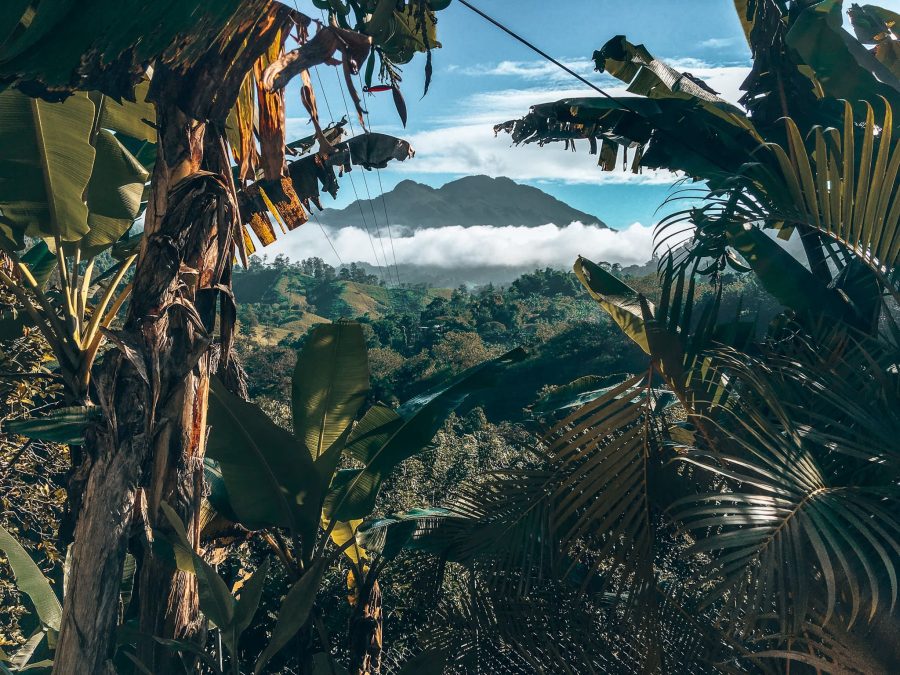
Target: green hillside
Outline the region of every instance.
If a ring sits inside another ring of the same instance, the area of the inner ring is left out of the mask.
[[[389,314],[420,311],[437,297],[449,298],[453,290],[420,287],[410,288],[389,288],[372,283],[344,280],[337,277],[319,278],[305,273],[297,266],[286,266],[279,268],[273,267],[260,267],[234,276],[234,294],[239,307],[239,320],[244,328],[262,326],[281,333],[303,331],[317,323],[345,318],[369,317],[375,321]]]

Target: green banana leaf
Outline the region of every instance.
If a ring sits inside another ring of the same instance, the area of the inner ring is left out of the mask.
[[[507,366],[526,357],[524,349],[517,349],[470,369],[448,384],[429,391],[408,401],[395,412],[404,422],[398,425],[396,420],[386,418],[385,425],[396,425],[383,444],[356,445],[354,451],[358,453],[355,458],[364,463],[364,468],[339,471],[326,500],[326,514],[342,521],[364,518],[372,512],[378,492],[384,479],[398,463],[424,450],[449,414],[461,405],[472,392],[490,385]]]
[[[41,417],[23,419],[7,420],[3,425],[5,432],[20,435],[33,439],[73,445],[81,445],[84,441],[84,433],[91,422],[101,419],[102,413],[98,406],[75,406],[59,408]]]
[[[44,286],[57,268],[58,260],[55,254],[45,241],[41,240],[25,252],[21,257],[21,262],[25,264],[32,275],[40,287]]]
[[[9,229],[29,235],[46,238],[51,245],[57,237],[69,248],[80,247],[83,259],[93,257],[116,242],[132,225],[141,211],[144,188],[149,175],[147,170],[122,143],[126,133],[146,133],[137,128],[135,117],[146,113],[145,107],[134,104],[117,104],[99,96],[99,112],[89,95],[77,94],[63,103],[47,103],[12,90],[0,93],[0,206]],[[16,235],[6,235],[4,245],[18,248],[20,244]]]
[[[331,324],[322,324],[315,327],[298,356],[292,382],[292,404],[294,435],[304,442],[314,460],[318,460],[338,440],[355,418],[369,391],[369,364],[364,335],[360,323],[339,322]]]
[[[314,533],[319,524],[320,500],[320,477],[309,454],[290,433],[274,424],[258,407],[231,394],[217,377],[212,379],[210,390],[209,422],[212,427],[206,454],[219,465],[232,508],[242,524],[251,529],[257,529],[274,526],[285,527],[300,533]]]
[[[78,243],[84,257],[93,257],[118,241],[131,227],[141,211],[143,192],[149,173],[140,163],[122,144],[112,132],[106,129],[100,129],[95,140],[96,157],[87,190],[88,222],[90,229]]]
[[[75,94],[62,103],[50,103],[29,97],[15,90],[0,91],[0,189],[0,212],[30,236],[59,238],[63,241],[76,241],[88,233],[87,209],[83,197],[91,175],[95,154],[90,138],[94,117],[94,106],[86,94]]]
[[[326,558],[320,557],[312,564],[290,590],[284,599],[270,641],[258,659],[254,669],[255,674],[260,673],[273,656],[279,652],[293,638],[306,622],[314,604],[320,583],[328,562]]]
[[[42,624],[55,631],[59,631],[62,617],[62,607],[48,580],[24,549],[8,531],[0,525],[0,548],[5,556],[15,576],[18,589],[30,598]]]
[[[641,306],[640,295],[621,280],[589,260],[579,256],[574,267],[574,272],[591,296],[610,316],[626,335],[634,341],[645,353],[650,354],[647,331]]]

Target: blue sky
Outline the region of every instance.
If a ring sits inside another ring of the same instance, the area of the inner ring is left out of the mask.
[[[439,14],[439,35],[443,48],[434,51],[434,76],[429,94],[422,99],[424,54],[403,67],[403,90],[409,111],[408,128],[401,127],[389,92],[364,97],[372,129],[410,139],[417,157],[380,172],[384,191],[406,178],[438,186],[461,176],[473,174],[503,175],[538,187],[584,211],[595,214],[615,229],[624,230],[637,223],[649,229],[658,219],[655,211],[668,193],[675,178],[669,174],[602,173],[584,143],[574,155],[560,147],[513,146],[506,134],[494,139],[493,124],[526,114],[530,105],[572,96],[597,94],[494,27],[456,1]],[[750,55],[732,2],[725,0],[557,0],[472,0],[474,4],[611,93],[622,92],[621,82],[595,72],[589,56],[612,36],[623,34],[634,43],[643,43],[656,57],[704,79],[727,100],[737,101],[740,84],[749,69]],[[321,67],[311,76],[319,99],[320,116],[325,120],[347,114],[336,69]],[[356,170],[343,179],[337,201],[325,195],[324,206],[344,206],[358,196],[377,195],[380,189],[377,174]],[[329,257],[327,244],[309,230],[298,240],[277,244],[273,251],[300,257],[310,252]],[[288,90],[289,136],[310,134],[310,127],[300,101],[296,82]],[[368,243],[351,231],[333,235],[343,259],[364,259]],[[618,249],[649,246],[647,235],[619,244]],[[298,7],[311,16],[321,16],[309,0],[299,0]],[[640,250],[620,259],[624,262],[649,258],[649,251]],[[536,244],[510,235],[509,248]],[[880,4],[897,9],[900,0],[891,0]],[[406,253],[410,263],[418,250],[411,246]],[[553,247],[553,238],[539,244]]]

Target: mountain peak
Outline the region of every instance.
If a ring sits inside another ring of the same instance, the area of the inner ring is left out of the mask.
[[[578,221],[588,225],[607,226],[594,215],[577,210],[536,187],[520,184],[507,177],[492,177],[485,175],[473,175],[459,178],[436,188],[408,179],[399,182],[394,189],[383,194],[391,224],[413,229],[434,228],[446,226],[518,226],[535,227],[551,223],[562,226]],[[364,214],[372,213],[370,200],[361,200],[343,209],[327,209],[320,214],[320,221],[334,227],[365,227]],[[378,205],[377,213],[382,213],[382,206]]]

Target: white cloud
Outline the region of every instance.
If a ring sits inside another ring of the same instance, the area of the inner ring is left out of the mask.
[[[647,171],[638,175],[627,172],[601,172],[596,165],[596,157],[589,155],[587,141],[575,145],[581,152],[571,153],[558,143],[546,146],[528,145],[512,148],[509,136],[505,134],[494,137],[493,124],[523,116],[534,104],[568,98],[598,95],[593,91],[582,86],[564,87],[551,88],[530,87],[477,93],[460,102],[449,115],[429,120],[436,128],[414,134],[409,138],[417,152],[416,160],[394,167],[402,173],[484,174],[494,176],[505,176],[518,180],[553,180],[574,183],[600,184],[605,183],[671,183],[674,179],[672,174],[662,171]],[[741,95],[739,88],[749,69],[742,66],[713,66],[694,59],[681,59],[672,63],[705,81],[726,100],[736,104]],[[606,88],[613,97],[627,94],[623,86]]]
[[[563,144],[553,144],[540,147],[536,143],[513,147],[511,139],[505,132],[495,137],[491,124],[481,123],[446,127],[414,134],[408,137],[417,153],[415,160],[391,167],[397,172],[409,174],[424,174],[435,173],[459,175],[484,174],[494,177],[503,176],[518,180],[549,180],[577,184],[636,183],[671,184],[677,177],[670,172],[646,170],[638,175],[623,171],[603,172],[598,168],[596,155],[590,155],[587,140],[576,143],[576,152],[565,150]]]
[[[699,43],[699,46],[707,48],[718,49],[729,47],[735,45],[739,40],[735,37],[730,37],[726,38],[710,38]]]
[[[532,228],[517,226],[501,227],[479,226],[466,228],[455,226],[418,230],[410,236],[393,238],[393,249],[398,263],[424,265],[440,268],[499,266],[527,268],[549,266],[568,269],[578,255],[625,265],[642,264],[650,259],[652,252],[653,228],[636,223],[622,230],[605,229],[576,222],[565,226],[550,224]],[[364,229],[349,227],[328,232],[331,240],[343,261],[382,262],[382,244],[389,260],[394,261],[390,242],[373,237],[372,243]],[[294,260],[316,255],[335,265],[338,261],[322,231],[312,223],[290,233],[278,242],[261,251],[271,256],[283,252]],[[373,246],[378,255],[373,254]]]
[[[529,80],[569,80],[572,76],[551,62],[544,60],[518,61],[505,60],[497,63],[453,68],[456,73],[472,76],[517,77]],[[587,59],[567,60],[560,58],[560,62],[583,77],[597,76],[594,62]]]

